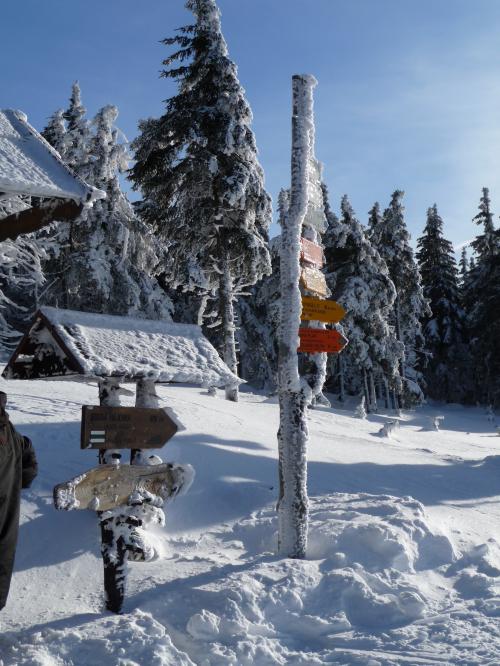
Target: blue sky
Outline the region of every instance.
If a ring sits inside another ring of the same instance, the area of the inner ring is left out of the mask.
[[[334,209],[338,209],[340,196],[347,192],[362,223],[375,199],[385,208],[394,188],[404,189],[408,225],[414,239],[422,232],[427,207],[436,202],[445,222],[445,234],[457,245],[473,237],[477,230],[470,220],[476,212],[482,186],[489,186],[496,214],[500,214],[500,4],[499,0],[220,0],[224,33],[254,114],[254,129],[269,192],[275,201],[279,188],[289,184],[291,74],[312,72],[319,81],[315,96],[317,156],[322,162]],[[66,106],[72,81],[78,78],[89,115],[108,102],[119,106],[118,124],[130,140],[136,135],[138,119],[162,113],[162,101],[174,92],[172,84],[157,76],[167,49],[158,42],[192,19],[181,0],[26,0],[18,3],[7,0],[2,4],[2,81],[0,107],[24,109],[33,125],[41,130],[52,111]]]

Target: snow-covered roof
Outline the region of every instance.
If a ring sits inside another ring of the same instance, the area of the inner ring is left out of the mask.
[[[106,315],[59,309],[50,307],[42,307],[37,313],[31,326],[6,366],[3,375],[7,378],[23,378],[28,379],[68,375],[81,375],[89,377],[123,377],[125,381],[148,378],[158,382],[173,382],[220,386],[241,383],[240,379],[230,371],[198,326],[155,320],[148,320],[123,316]]]
[[[29,195],[41,197],[72,199],[80,203],[88,203],[95,199],[104,198],[105,193],[88,185],[65,165],[59,155],[27,121],[27,117],[23,112],[14,110],[0,110],[0,193],[16,195]]]

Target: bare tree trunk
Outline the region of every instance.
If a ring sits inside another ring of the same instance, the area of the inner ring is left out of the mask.
[[[308,515],[307,476],[307,397],[299,376],[297,352],[301,310],[301,296],[299,286],[300,264],[300,242],[301,230],[308,203],[308,161],[311,155],[313,134],[312,91],[316,82],[313,77],[295,75],[293,81],[292,146],[290,207],[282,222],[282,238],[280,267],[281,309],[279,356],[279,389],[280,423],[278,434],[280,495],[278,503],[278,548],[281,555],[294,558],[305,558],[307,545]]]
[[[365,368],[363,368],[363,390],[365,398],[365,402],[367,411],[369,414],[371,411],[371,407],[369,390],[368,388],[367,373]]]
[[[221,278],[220,296],[223,339],[223,361],[236,376],[238,372],[235,337],[235,322],[233,300],[233,282],[229,266],[227,261],[225,261]],[[225,388],[225,396],[227,400],[238,402],[238,385],[227,385]]]
[[[336,357],[338,358],[339,378],[340,391],[339,396],[339,400],[341,403],[345,403],[345,394],[344,371],[344,366],[342,354],[340,354]]]
[[[395,326],[396,336],[398,341],[404,343],[402,339],[401,325],[400,318],[400,304],[399,295],[397,295],[394,306],[395,308]],[[403,398],[405,387],[405,353],[404,351],[399,363],[400,371],[400,375],[403,381],[403,394],[397,395],[397,399],[396,404],[398,409],[403,407]]]
[[[385,408],[388,409],[390,408],[390,398],[388,381],[386,376],[384,376],[383,381],[384,381],[385,395]]]
[[[377,411],[377,397],[375,383],[372,369],[371,371],[370,369],[369,376],[370,398],[370,411],[374,412]]]

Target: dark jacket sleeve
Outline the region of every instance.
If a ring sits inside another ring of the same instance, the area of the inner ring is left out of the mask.
[[[35,452],[30,439],[26,436],[22,436],[22,488],[29,488],[32,482],[37,475],[38,467]]]

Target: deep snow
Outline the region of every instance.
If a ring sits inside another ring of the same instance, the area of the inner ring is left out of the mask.
[[[14,423],[35,442],[41,471],[32,488],[24,494],[18,555],[8,607],[1,613],[0,662],[5,666],[86,666],[93,664],[112,666],[327,664],[397,665],[402,664],[500,664],[500,503],[500,439],[483,409],[431,405],[400,417],[400,427],[384,438],[377,433],[392,414],[355,418],[353,409],[321,408],[309,412],[309,493],[311,500],[308,560],[280,560],[276,555],[277,443],[278,410],[276,400],[243,391],[239,404],[225,401],[221,392],[213,398],[200,388],[170,385],[158,389],[165,405],[173,407],[186,427],[161,450],[165,460],[193,464],[197,475],[189,493],[166,506],[166,528],[157,527],[154,538],[161,557],[149,563],[131,563],[125,613],[118,617],[103,611],[102,571],[96,515],[86,511],[56,512],[52,506],[52,487],[95,465],[95,452],[79,450],[80,405],[97,403],[97,386],[61,381],[0,381],[0,389],[9,393],[9,412]],[[431,417],[444,415],[437,433]],[[124,404],[133,404],[134,396],[125,395]]]

